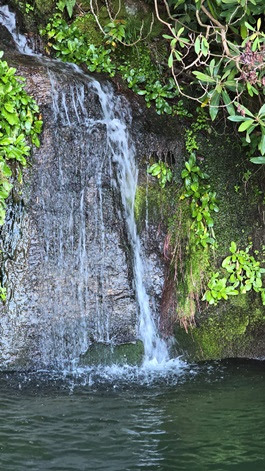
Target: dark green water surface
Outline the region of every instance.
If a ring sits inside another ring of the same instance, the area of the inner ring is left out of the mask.
[[[229,363],[194,366],[174,380],[155,381],[151,384],[113,380],[86,383],[83,379],[77,386],[74,381],[45,379],[31,375],[26,377],[3,373],[0,380],[0,471],[50,470],[55,471],[82,470],[131,471],[135,470],[240,471],[265,471],[265,363],[259,362]]]

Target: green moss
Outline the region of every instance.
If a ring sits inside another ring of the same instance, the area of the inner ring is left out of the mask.
[[[245,313],[239,310],[239,312],[227,312],[223,318],[219,320],[213,317],[211,317],[205,322],[201,328],[194,328],[193,335],[194,341],[197,342],[201,350],[201,359],[218,359],[224,357],[234,356],[238,350],[244,349],[249,341],[246,335],[246,331],[249,324],[249,316]]]
[[[136,192],[134,208],[135,218],[140,233],[148,214],[148,221],[152,224],[158,224],[162,222],[167,227],[170,223],[170,219],[179,203],[179,188],[175,185],[168,185],[164,188],[161,188],[157,182],[149,182],[148,185],[138,185]]]
[[[74,21],[74,25],[79,29],[80,33],[84,35],[89,45],[90,44],[94,44],[95,46],[99,46],[103,44],[104,40],[104,36],[101,32],[95,20],[94,16],[90,13],[87,14],[81,17],[76,17],[78,18]]]
[[[244,353],[248,348],[253,339],[251,334],[251,330],[248,330],[251,320],[251,316],[241,309],[235,310],[230,308],[217,317],[214,312],[198,326],[190,326],[186,333],[181,327],[177,327],[175,332],[177,341],[181,343],[182,347],[186,352],[188,357],[194,360],[212,360],[225,358],[229,357],[244,356]]]
[[[240,249],[246,247],[253,237],[254,247],[261,251],[262,239],[254,236],[257,229],[257,209],[250,192],[239,194],[234,191],[240,167],[244,168],[245,162],[240,157],[238,146],[213,133],[210,141],[200,135],[201,168],[210,175],[209,181],[212,190],[217,192],[220,211],[214,215],[214,228],[218,246],[214,251],[210,248],[205,249],[198,247],[194,250],[194,236],[191,232],[191,218],[189,200],[179,201],[181,189],[173,189],[175,184],[169,185],[162,191],[157,184],[149,185],[148,192],[143,184],[137,189],[135,213],[140,230],[148,209],[149,220],[155,225],[163,224],[168,235],[169,253],[171,257],[170,268],[171,278],[175,280],[177,307],[176,313],[171,313],[171,319],[176,320],[175,328],[178,350],[182,350],[191,360],[205,360],[232,357],[265,355],[262,339],[256,344],[261,332],[265,332],[265,314],[258,294],[253,292],[230,297],[227,301],[222,301],[216,306],[207,306],[206,302],[200,301],[206,289],[208,281],[213,273],[218,271],[222,273],[221,261],[229,254],[229,247],[233,239]],[[237,160],[233,157],[237,152]]]
[[[178,271],[178,281],[176,286],[177,296],[177,315],[180,321],[185,323],[186,321],[193,322],[196,311],[200,303],[201,296],[204,289],[205,279],[210,266],[209,253],[208,247],[204,248],[198,246],[196,249],[192,241],[192,233],[188,242],[187,240],[186,254]]]
[[[117,345],[97,344],[92,345],[86,353],[81,357],[80,363],[84,365],[105,365],[105,366],[114,364],[123,365],[127,364],[132,365],[140,365],[142,361],[144,353],[144,348],[141,340],[134,343]]]
[[[245,357],[252,356],[256,349],[256,338],[259,332],[264,330],[265,326],[265,317],[264,308],[260,307],[258,299],[254,299],[249,292],[248,295],[240,295],[231,299],[231,302],[224,302],[218,308],[211,306],[203,314],[197,325],[189,326],[186,331],[178,325],[175,326],[175,334],[178,344],[189,359],[196,360],[213,360],[232,357]]]
[[[209,174],[211,186],[217,193],[219,201],[219,212],[215,217],[215,223],[214,228],[218,244],[216,252],[216,259],[217,263],[229,254],[229,247],[232,240],[236,242],[238,247],[245,248],[249,242],[249,238],[258,219],[258,209],[251,196],[251,191],[248,192],[236,193],[234,188],[238,181],[238,175],[241,169],[245,168],[246,162],[237,143],[231,143],[229,136],[224,139],[223,135],[220,136],[212,134],[210,143],[202,136],[200,136],[200,153],[205,157],[202,164],[202,168]]]
[[[40,0],[35,0],[35,4],[38,11],[41,15],[47,14],[51,14],[55,7],[56,2],[54,1],[56,0],[44,0],[46,1]]]

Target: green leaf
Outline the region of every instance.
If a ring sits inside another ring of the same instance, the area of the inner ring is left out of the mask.
[[[265,104],[263,104],[263,105],[260,109],[258,115],[260,116],[264,114],[265,114]]]
[[[219,109],[220,97],[220,93],[219,93],[216,91],[215,91],[212,96],[210,102],[210,109],[209,111],[212,121],[214,121],[218,113]]]
[[[210,83],[216,83],[216,80],[211,77],[207,75],[197,71],[195,71],[191,72],[195,75],[198,80],[203,82]]]
[[[8,122],[9,124],[13,126],[15,125],[19,125],[19,121],[18,116],[14,113],[10,113],[3,108],[2,108],[1,112],[4,117]]]
[[[226,91],[227,90],[222,90],[222,95],[223,101],[226,106],[228,113],[232,116],[236,115],[235,114],[235,109],[232,103],[230,102],[232,101],[230,97]]]
[[[168,67],[171,68],[172,68],[173,64],[173,54],[172,51],[168,59]]]
[[[239,132],[242,132],[246,130],[251,126],[254,121],[253,119],[247,119],[246,121],[242,122],[238,129]]]
[[[232,240],[230,247],[230,249],[229,249],[232,254],[235,254],[237,249],[237,246],[235,242],[233,241]]]
[[[200,53],[200,36],[196,36],[198,37],[196,38],[194,46],[195,52],[197,55]]]
[[[242,24],[240,26],[240,32],[242,39],[246,39],[248,35],[248,31],[246,25]]]
[[[10,113],[14,113],[14,108],[13,104],[9,103],[5,103],[4,106],[6,110]]]
[[[66,0],[66,6],[69,17],[71,18],[73,14],[73,9],[75,5],[76,1],[77,0]]]
[[[248,29],[251,31],[255,32],[255,28],[249,24],[249,23],[245,21],[245,25],[247,28]]]
[[[263,131],[262,134],[261,139],[258,146],[258,147],[262,155],[264,155],[265,151],[265,134]]]
[[[254,157],[250,159],[251,162],[255,164],[265,164],[265,156],[260,156],[258,157]]]
[[[162,37],[166,39],[172,40],[173,38],[173,37],[166,34],[163,34]]]
[[[233,122],[241,122],[246,120],[246,118],[242,116],[238,115],[233,115],[235,116],[228,116],[228,120],[229,120]]]

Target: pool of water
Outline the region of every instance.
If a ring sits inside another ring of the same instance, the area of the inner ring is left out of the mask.
[[[0,469],[4,471],[44,470],[61,471],[105,470],[110,471],[156,470],[219,471],[265,471],[265,362],[228,362],[207,364],[185,368],[174,377],[148,381],[123,381],[115,376],[87,381],[80,376],[78,381],[73,378],[54,378],[45,374],[18,375],[2,373],[0,379]]]

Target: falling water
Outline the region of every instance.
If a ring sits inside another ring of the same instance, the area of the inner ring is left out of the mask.
[[[111,152],[113,162],[117,165],[117,176],[128,229],[129,237],[132,249],[134,265],[134,275],[135,289],[138,302],[140,315],[139,324],[139,333],[144,345],[145,357],[145,363],[161,363],[168,360],[168,351],[165,343],[159,336],[152,314],[150,307],[150,303],[144,283],[144,263],[141,251],[140,239],[137,233],[136,225],[134,217],[134,205],[137,186],[137,182],[138,172],[135,159],[135,148],[130,138],[126,121],[130,123],[132,119],[128,104],[120,103],[114,95],[111,89],[103,90],[99,82],[93,81],[92,85],[97,91],[102,108],[104,120],[107,127],[107,133],[108,145]]]
[[[7,4],[6,5],[0,6],[0,22],[9,32],[13,38],[14,41],[19,52],[26,54],[32,55],[33,53],[32,49],[28,45],[26,37],[24,35],[20,34],[17,28],[16,22],[16,18],[15,13],[11,12]]]
[[[148,296],[144,280],[146,268],[134,217],[134,204],[137,185],[138,171],[135,158],[135,148],[129,133],[132,118],[130,108],[124,98],[114,95],[111,85],[103,85],[87,76],[74,65],[64,65],[45,58],[42,63],[46,66],[51,85],[51,93],[55,132],[54,139],[58,149],[58,192],[54,203],[63,214],[57,225],[48,210],[52,197],[47,190],[49,183],[46,177],[42,177],[40,185],[40,200],[43,216],[42,224],[44,241],[43,258],[43,274],[51,273],[56,269],[53,279],[53,289],[55,297],[47,298],[47,304],[40,318],[35,321],[44,324],[44,334],[40,336],[40,353],[44,365],[55,364],[61,368],[70,363],[76,365],[79,357],[88,349],[90,342],[88,333],[90,328],[88,312],[92,310],[95,314],[94,337],[95,341],[108,343],[112,340],[110,336],[110,308],[106,300],[108,277],[106,254],[107,237],[104,220],[104,196],[102,180],[107,167],[113,190],[119,189],[132,259],[134,288],[139,312],[139,336],[144,346],[144,355],[143,368],[172,365],[165,341],[160,338],[151,307],[152,303]],[[68,130],[75,129],[74,136],[76,148],[81,142],[79,169],[81,188],[79,195],[68,194],[66,202],[63,190],[67,183],[67,169],[64,163],[64,150],[59,151],[59,146],[68,146],[62,142],[57,143],[58,138],[57,131],[61,128]],[[104,158],[92,167],[92,177],[88,177],[88,168],[92,150],[86,148],[93,133],[100,128],[105,128]],[[13,36],[19,50],[30,55],[25,38],[18,33],[15,26],[15,17],[5,5],[0,8],[1,20]],[[89,191],[94,193],[92,205],[96,223],[92,233],[88,233],[87,218],[90,210],[87,205]],[[99,101],[101,109],[99,116],[92,114],[93,108],[89,104],[91,97]],[[72,84],[65,86],[62,79],[64,71],[71,72]],[[65,313],[77,308],[79,313],[77,317]],[[71,299],[72,304],[64,306],[67,298]],[[71,275],[73,265],[79,268]],[[57,70],[61,67],[65,67],[63,73]],[[97,273],[95,282],[92,271]],[[91,284],[95,287],[91,296]],[[76,129],[82,134],[76,136]],[[47,285],[47,294],[51,288]]]
[[[111,87],[106,85],[102,87],[98,81],[82,76],[85,82],[67,91],[71,94],[70,102],[72,110],[69,110],[64,90],[58,93],[54,76],[50,72],[50,76],[53,99],[53,109],[55,119],[60,119],[64,126],[71,126],[70,116],[72,116],[74,110],[76,121],[88,129],[95,128],[99,125],[104,125],[106,129],[106,152],[108,156],[110,167],[110,179],[117,178],[121,196],[133,258],[134,277],[135,291],[139,308],[139,335],[144,345],[145,357],[144,362],[158,364],[168,360],[168,354],[166,344],[159,336],[156,325],[151,312],[150,303],[144,283],[144,274],[145,268],[141,250],[141,243],[137,233],[134,215],[134,203],[137,185],[138,173],[135,160],[135,149],[128,132],[128,126],[131,122],[132,117],[127,103],[115,96]],[[84,190],[80,196],[80,221],[81,227],[78,251],[80,258],[79,262],[80,268],[80,279],[83,278],[88,263],[86,249],[86,233],[84,215]],[[103,219],[103,212],[101,176],[101,171],[97,168],[98,174],[97,179],[99,194],[99,208],[98,217],[100,225],[101,239],[101,247],[103,263],[101,265],[101,275],[102,285],[104,285],[104,257],[105,233]],[[99,119],[88,118],[86,106],[86,94],[96,93],[101,104],[102,114]],[[99,332],[105,330],[106,336],[100,336],[99,340],[109,342],[108,331],[108,316],[98,314]],[[81,287],[80,289],[80,311],[83,312]],[[105,329],[102,328],[102,321],[103,317],[105,321]],[[103,286],[102,294],[104,298],[104,286]]]

